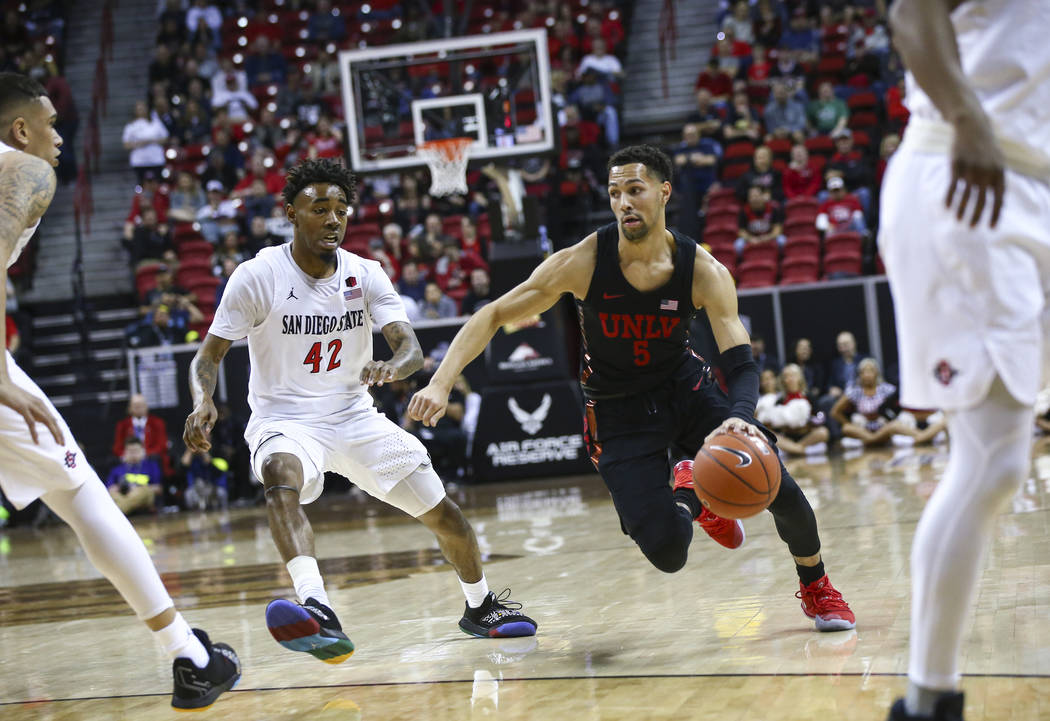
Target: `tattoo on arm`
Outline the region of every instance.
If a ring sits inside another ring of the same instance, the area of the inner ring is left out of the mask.
[[[393,352],[393,356],[389,362],[398,369],[396,379],[400,380],[408,377],[420,369],[423,364],[423,354],[417,338],[411,326],[405,322],[393,322],[386,325],[382,328],[382,332],[389,346]]]
[[[194,405],[199,404],[204,398],[212,398],[217,382],[219,364],[209,357],[198,354],[191,365],[190,380],[191,394]]]
[[[18,157],[0,167],[0,261],[5,265],[22,233],[42,216],[48,207],[54,195],[56,183],[55,172],[46,161],[23,153],[24,157]]]

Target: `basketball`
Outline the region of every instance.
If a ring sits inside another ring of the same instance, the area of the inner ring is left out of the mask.
[[[756,515],[767,507],[777,495],[781,480],[781,470],[777,453],[765,440],[733,433],[721,433],[704,444],[694,460],[693,475],[695,491],[705,507],[718,516],[730,519],[741,519]]]

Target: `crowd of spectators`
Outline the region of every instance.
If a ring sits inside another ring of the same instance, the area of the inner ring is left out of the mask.
[[[879,185],[887,158],[894,152],[909,114],[903,104],[903,69],[890,44],[884,0],[860,0],[850,3],[816,3],[805,0],[737,0],[719,10],[718,31],[707,66],[696,77],[696,109],[688,118],[673,152],[681,201],[678,225],[703,241],[744,288],[805,282],[876,272],[880,267],[874,243]]]

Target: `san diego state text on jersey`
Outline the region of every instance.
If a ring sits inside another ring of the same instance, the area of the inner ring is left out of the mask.
[[[282,335],[293,334],[322,335],[350,330],[364,324],[364,310],[348,310],[342,316],[332,315],[283,315],[282,320]]]

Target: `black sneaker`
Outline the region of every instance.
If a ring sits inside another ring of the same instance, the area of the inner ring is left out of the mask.
[[[291,650],[305,652],[329,664],[338,664],[348,659],[354,652],[354,645],[342,630],[341,625],[333,611],[313,598],[308,598],[303,605],[282,599],[274,600],[266,608],[266,620],[270,633],[283,646]]]
[[[909,714],[906,709],[904,699],[897,699],[892,707],[887,721],[963,721],[964,693],[945,693],[936,702],[933,716],[919,716]]]
[[[207,634],[199,629],[192,629],[209,655],[209,664],[203,668],[198,668],[190,659],[181,657],[175,659],[172,666],[174,681],[174,687],[171,705],[178,711],[200,711],[210,707],[221,694],[235,687],[241,676],[241,666],[237,655],[231,647],[223,643],[212,644]]]
[[[509,600],[510,589],[506,588],[498,597],[491,590],[478,608],[472,608],[466,605],[465,612],[458,626],[467,634],[478,637],[489,638],[532,636],[536,634],[537,626],[535,621],[521,613],[522,604]]]

